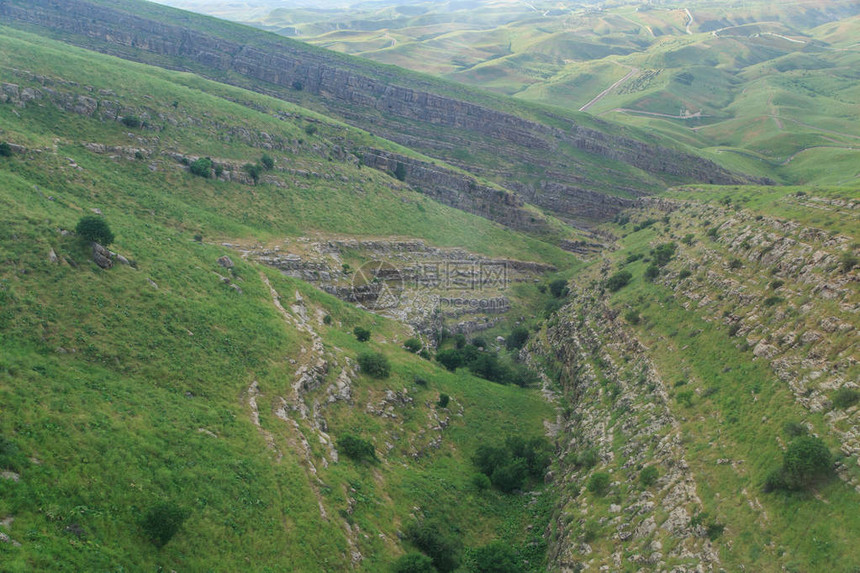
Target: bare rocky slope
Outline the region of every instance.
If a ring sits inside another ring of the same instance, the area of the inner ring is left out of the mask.
[[[749,181],[691,153],[649,142],[643,134],[584,116],[564,115],[483,94],[426,77],[332,53],[250,28],[143,2],[72,0],[67,2],[2,0],[0,10],[6,24],[46,33],[68,42],[131,59],[198,72],[206,76],[316,108],[344,121],[491,179],[561,217],[580,222],[611,218],[624,203],[602,199],[604,194],[634,196],[659,190],[667,182],[690,181],[725,184]]]

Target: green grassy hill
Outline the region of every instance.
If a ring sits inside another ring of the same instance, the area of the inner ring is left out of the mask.
[[[5,28],[0,36],[4,98],[0,106],[0,138],[13,153],[0,159],[0,348],[1,437],[0,519],[5,542],[0,543],[3,571],[148,569],[298,571],[384,570],[400,555],[415,548],[400,535],[419,519],[448,524],[444,534],[460,542],[463,556],[494,539],[502,539],[537,568],[544,558],[539,524],[548,520],[552,490],[535,483],[535,498],[476,489],[471,458],[480,444],[499,442],[507,435],[540,436],[554,414],[537,390],[495,384],[461,371],[454,373],[401,348],[410,333],[405,326],[371,314],[243,257],[229,245],[297,241],[306,234],[421,238],[434,245],[463,247],[487,255],[548,262],[565,269],[577,263],[567,252],[491,222],[433,202],[384,173],[362,166],[351,154],[338,154],[346,141],[371,141],[373,137],[299,107],[193,77],[93,54]],[[105,270],[93,263],[90,245],[72,232],[80,218],[97,210],[115,233],[113,269]],[[174,539],[158,550],[141,525],[145,514],[162,502],[183,509],[188,517]],[[361,372],[355,359],[367,349],[384,353],[391,361],[391,376],[379,380]],[[344,455],[340,441],[349,434],[371,442],[379,461],[354,462]],[[256,184],[242,167],[265,154],[275,159]],[[215,167],[206,179],[188,171],[198,157],[210,157]],[[371,341],[360,344],[351,332],[358,325],[372,330]],[[227,269],[216,261],[226,254],[235,264]],[[443,393],[451,397],[445,408],[437,404]]]

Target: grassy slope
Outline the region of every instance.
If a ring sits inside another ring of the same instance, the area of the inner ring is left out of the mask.
[[[703,257],[700,248],[715,249],[725,261],[735,256],[705,236],[705,229],[686,213],[674,215],[668,224],[659,223],[639,232],[630,232],[621,241],[621,248],[613,257],[614,267],[630,270],[634,277],[630,285],[610,297],[610,304],[622,314],[633,309],[642,321],[632,328],[645,346],[670,391],[673,414],[680,420],[688,461],[695,475],[705,513],[727,528],[717,543],[724,566],[770,570],[809,571],[816,570],[851,571],[860,558],[854,540],[860,531],[860,518],[857,513],[858,493],[838,478],[817,487],[813,492],[800,494],[762,494],[761,488],[767,473],[780,464],[782,448],[789,439],[782,430],[787,421],[808,423],[837,453],[841,442],[828,430],[829,413],[812,412],[800,406],[786,384],[777,377],[765,360],[754,358],[749,347],[726,332],[727,328],[709,317],[718,311],[685,308],[677,290],[641,278],[648,262],[623,263],[629,254],[647,254],[655,245],[693,233],[695,244],[665,271],[672,275],[682,268],[694,268],[694,281],[705,281],[706,267],[697,279],[695,263]],[[788,201],[800,188],[713,188],[669,192],[667,196],[706,206],[728,198],[754,214],[773,216],[850,237],[858,235],[857,221],[848,213],[799,209]],[[799,331],[817,328],[821,317],[840,314],[836,303],[813,299],[811,294],[802,300],[815,300],[815,306],[797,318]],[[737,273],[750,276],[746,288],[759,277],[754,291],[765,299],[771,277],[766,268],[745,267]],[[856,198],[856,192],[846,189],[805,188],[807,194],[830,199]],[[857,347],[833,337],[833,360],[856,355]],[[739,312],[732,297],[712,292],[713,301],[728,312]],[[772,310],[761,310],[763,324],[781,324]],[[682,392],[693,391],[691,405],[674,400]],[[849,475],[856,476],[856,463],[848,457]],[[857,376],[856,367],[845,372],[845,381]],[[711,270],[723,264],[711,256]],[[856,301],[856,291],[845,303]],[[720,225],[721,219],[713,219],[711,225]],[[803,293],[816,285],[806,285]]]
[[[334,316],[334,327],[318,327],[328,353],[342,361],[364,348],[349,333],[357,323],[374,327],[373,347],[388,353],[394,364],[393,378],[381,383],[361,376],[355,383],[355,407],[336,406],[326,413],[332,437],[352,432],[375,441],[380,452],[395,433],[409,441],[426,420],[439,391],[451,394],[454,415],[440,447],[417,462],[397,448],[375,467],[344,461],[319,470],[328,518],[323,520],[291,427],[271,415],[278,395],[287,395],[295,367],[287,359],[300,358],[308,337],[281,319],[257,268],[238,259],[232,279],[244,292],[231,290],[216,276],[222,240],[281,237],[311,232],[413,236],[435,244],[467,246],[482,253],[568,264],[568,254],[483,220],[433,203],[370,170],[326,159],[332,141],[347,128],[327,121],[311,139],[303,131],[311,112],[194,78],[88,54],[22,33],[5,31],[0,40],[5,79],[28,86],[26,77],[7,75],[10,67],[76,81],[82,86],[113,90],[129,111],[174,114],[181,126],[164,125],[149,160],[114,159],[84,149],[85,142],[130,146],[154,135],[82,116],[61,112],[48,103],[21,108],[0,104],[4,139],[32,149],[0,163],[0,199],[3,234],[0,240],[0,399],[4,405],[1,434],[21,451],[12,464],[21,481],[0,480],[0,516],[16,518],[5,531],[23,546],[0,544],[4,569],[11,571],[152,568],[224,570],[343,570],[351,558],[340,510],[346,510],[346,486],[361,492],[351,518],[368,537],[358,536],[366,570],[377,570],[404,549],[395,536],[417,506],[450,522],[468,547],[499,536],[518,546],[528,541],[523,526],[531,511],[520,498],[471,491],[469,457],[477,445],[510,432],[540,433],[549,408],[537,394],[447,372],[400,349],[392,340],[407,336],[401,326],[355,309],[300,282],[265,271],[282,297],[300,291],[311,307]],[[245,162],[257,159],[262,150],[235,139],[220,142],[218,135],[237,124],[291,141],[301,136],[307,142],[273,153],[279,166],[317,170],[334,178],[309,179],[276,173],[285,184],[253,186],[196,178],[159,152],[172,151]],[[59,229],[69,229],[92,208],[100,208],[118,236],[112,248],[136,261],[137,269],[119,265],[104,272],[89,262],[89,248]],[[159,552],[146,540],[137,524],[142,513],[159,500],[171,500],[192,511],[182,533]],[[414,392],[415,404],[397,411],[404,421],[381,420],[364,412],[364,405],[390,388]],[[246,392],[253,380],[259,383],[261,427],[271,432],[283,458],[280,463],[252,422]],[[230,96],[301,116],[285,122],[221,98]],[[412,384],[416,372],[430,380],[427,391]],[[62,258],[58,265],[47,260],[52,249]],[[204,244],[190,239],[202,231]],[[350,130],[356,140],[369,137]]]

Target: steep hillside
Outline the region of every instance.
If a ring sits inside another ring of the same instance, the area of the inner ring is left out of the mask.
[[[3,0],[0,11],[8,24],[49,34],[61,40],[132,59],[190,71],[309,106],[391,140],[495,181],[525,200],[559,216],[581,222],[614,216],[622,202],[605,199],[606,194],[629,197],[660,190],[668,182],[740,183],[749,180],[693,154],[682,144],[656,142],[652,136],[578,114],[532,106],[420,75],[340,55],[249,28],[142,2],[118,2],[114,0],[76,0],[69,2]]]
[[[438,534],[466,564],[492,539],[514,548],[517,560],[539,570],[544,559],[543,527],[554,499],[552,490],[535,477],[517,484],[532,495],[514,495],[475,482],[473,456],[480,445],[501,444],[507,436],[538,439],[554,414],[537,390],[491,382],[464,371],[453,372],[403,347],[415,335],[412,328],[349,304],[244,253],[245,246],[289,249],[319,241],[421,244],[436,254],[459,253],[457,260],[506,262],[534,273],[528,284],[511,287],[509,311],[521,309],[520,296],[534,299],[548,269],[570,270],[578,263],[568,253],[480,217],[434,202],[386,173],[366,167],[343,147],[376,141],[379,150],[420,157],[296,106],[193,77],[90,53],[18,31],[3,29],[0,39],[0,229],[0,562],[4,571],[180,570],[329,571],[388,569],[399,556],[422,549],[418,532],[444,523]],[[107,223],[116,236],[104,250],[74,231],[85,215]],[[367,351],[387,356],[390,373],[364,357]],[[344,251],[344,262],[380,258]],[[356,327],[369,331],[369,341],[359,342]],[[432,339],[423,335],[418,345],[432,348]],[[177,533],[170,525],[185,518]]]
[[[760,571],[856,570],[860,481],[858,327],[858,206],[856,191],[834,189],[684,188],[647,202],[618,221],[619,249],[576,275],[569,304],[550,320],[530,347],[533,362],[556,374],[569,406],[565,409],[560,442],[564,447],[557,480],[564,499],[553,520],[550,544],[552,570],[576,570],[583,565],[628,571],[642,567],[691,571],[743,567]],[[807,484],[798,491],[772,491],[784,453],[806,435],[819,436],[835,456],[834,475]]]

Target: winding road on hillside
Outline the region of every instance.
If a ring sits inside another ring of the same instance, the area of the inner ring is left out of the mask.
[[[640,71],[639,68],[634,67],[623,77],[604,90],[594,98],[580,108],[579,111],[586,111],[613,90],[625,82]]]
[[[692,35],[691,28],[692,23],[693,25],[694,20],[692,14],[688,8],[684,8],[684,12],[685,11],[688,18],[688,20],[685,27],[686,33],[686,34],[691,35]]]

